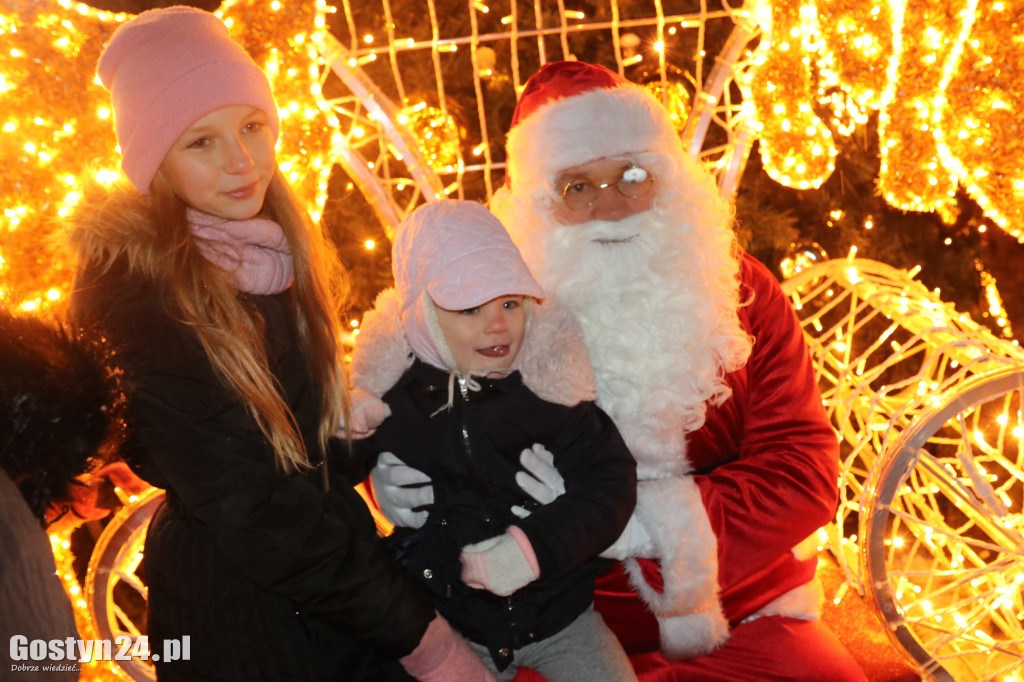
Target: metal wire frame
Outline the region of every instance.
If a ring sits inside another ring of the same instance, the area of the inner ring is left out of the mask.
[[[538,0],[528,10],[535,18],[533,27],[520,26],[521,6],[514,0],[507,2],[508,31],[483,33],[480,28],[481,1],[469,0],[465,8],[470,35],[444,35],[435,0],[422,0],[416,19],[429,18],[429,37],[401,39],[391,0],[381,0],[379,16],[384,16],[388,43],[380,45],[359,45],[358,37],[378,29],[376,25],[360,26],[351,3],[344,1],[341,30],[350,36],[347,47],[334,35],[325,36],[319,48],[325,60],[323,92],[340,92],[328,101],[340,119],[335,158],[369,201],[389,236],[403,216],[421,202],[447,196],[489,201],[504,165],[494,154],[503,141],[492,139],[488,123],[495,113],[489,110],[485,92],[494,79],[481,65],[481,48],[501,47],[508,54],[507,77],[517,93],[526,79],[521,65],[574,58],[571,41],[574,37],[607,38],[620,73],[631,67],[631,48],[622,45],[621,36],[625,31],[647,29],[662,46],[667,35],[689,31],[695,46],[693,65],[685,76],[692,91],[687,122],[681,133],[692,153],[709,164],[725,194],[732,195],[756,134],[742,103],[745,80],[754,62],[760,30],[749,1],[734,9],[727,4],[712,10],[701,0],[697,11],[666,15],[657,0],[644,18],[621,18],[620,0],[611,0],[602,10],[611,20],[569,20],[563,0],[559,0],[553,25]],[[418,134],[403,122],[402,110],[411,91],[429,92],[444,118],[452,115],[454,88],[465,101],[468,83],[472,83],[474,119],[466,128],[468,138],[453,146],[457,158],[450,168],[433,168],[419,150]],[[680,70],[664,49],[650,53],[656,57],[656,81],[667,98],[667,85]],[[717,53],[708,56],[708,26],[717,25],[716,35],[729,35]],[[464,149],[480,150],[481,160],[467,160]],[[420,67],[414,83],[406,73],[413,63]],[[469,46],[470,59],[456,58],[459,49]],[[425,63],[429,65],[429,83],[423,81]],[[705,61],[713,63],[705,75]]]

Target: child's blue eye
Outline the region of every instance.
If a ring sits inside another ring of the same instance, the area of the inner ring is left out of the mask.
[[[520,305],[520,301],[512,299],[514,300],[509,300],[504,302],[503,307],[510,310],[515,309]]]
[[[478,313],[480,309],[479,307],[473,307],[475,308],[471,308],[460,311],[462,313],[460,314],[469,315],[473,315]]]

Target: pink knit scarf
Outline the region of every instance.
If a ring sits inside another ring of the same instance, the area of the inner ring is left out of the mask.
[[[260,295],[270,295],[282,292],[291,286],[294,276],[294,268],[289,245],[282,229],[276,222],[259,216],[246,220],[230,220],[188,209],[187,218],[200,250],[205,258],[230,274],[236,287],[248,293]]]

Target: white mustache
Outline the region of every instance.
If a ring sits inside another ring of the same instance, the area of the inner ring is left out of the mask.
[[[650,225],[650,211],[645,211],[616,221],[594,220],[577,225],[571,226],[571,229],[581,230],[586,241],[604,245],[630,242],[641,235],[645,225]]]

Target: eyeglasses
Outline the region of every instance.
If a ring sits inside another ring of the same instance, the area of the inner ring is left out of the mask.
[[[562,191],[562,197],[568,208],[572,210],[581,210],[591,206],[597,200],[601,191],[613,185],[619,193],[627,198],[636,199],[643,198],[649,195],[655,186],[655,180],[653,174],[639,166],[631,165],[623,170],[619,178],[615,181],[598,184],[586,177],[571,178],[564,185]]]

